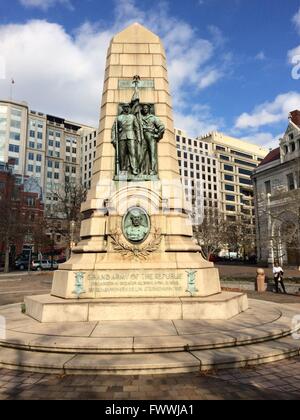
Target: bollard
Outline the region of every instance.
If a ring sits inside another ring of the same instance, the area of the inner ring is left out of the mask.
[[[266,290],[265,280],[266,278],[265,272],[263,269],[259,268],[257,271],[257,273],[255,289],[258,293],[264,293]]]

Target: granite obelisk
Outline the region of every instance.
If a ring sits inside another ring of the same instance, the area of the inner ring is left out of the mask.
[[[136,22],[113,38],[108,51],[100,116],[99,131],[92,186],[82,207],[83,219],[81,230],[81,240],[70,260],[55,273],[51,295],[54,299],[59,298],[70,304],[77,298],[82,303],[90,301],[89,317],[93,311],[92,319],[130,319],[130,308],[126,315],[117,309],[118,302],[127,308],[133,305],[143,319],[167,318],[172,319],[187,317],[189,312],[183,315],[183,300],[187,299],[194,304],[193,311],[202,298],[217,295],[222,299],[218,270],[202,257],[201,250],[194,238],[189,215],[190,208],[186,201],[180,177],[174,130],[172,106],[168,77],[166,54],[160,38]],[[232,316],[247,308],[247,303],[239,296],[234,304],[236,308],[227,316]],[[103,316],[103,303],[108,304],[108,299],[112,299],[111,305]]]

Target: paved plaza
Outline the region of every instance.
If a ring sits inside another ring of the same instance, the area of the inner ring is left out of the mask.
[[[72,400],[83,399],[118,400],[197,400],[230,399],[239,400],[249,399],[296,400],[300,398],[300,357],[251,369],[237,369],[203,374],[197,373],[165,375],[131,376],[57,376],[13,371],[0,369],[0,399],[68,399]]]
[[[91,399],[114,400],[195,400],[230,399],[266,399],[281,400],[300,399],[300,357],[290,359],[246,369],[231,369],[201,373],[171,374],[166,375],[102,376],[69,375],[63,376],[56,375],[24,372],[4,369],[0,369],[0,399]],[[52,273],[43,273],[35,276],[20,276],[16,275],[6,278],[2,275],[0,279],[0,305],[5,305],[22,301],[23,297],[29,292],[33,294],[48,293],[51,286]],[[283,304],[289,304],[293,307],[300,303],[300,297],[292,296],[278,295],[271,293],[260,295],[251,291],[248,296],[252,299],[261,299]]]

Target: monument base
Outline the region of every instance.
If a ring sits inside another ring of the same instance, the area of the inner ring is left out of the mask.
[[[146,320],[226,320],[248,310],[248,300],[246,294],[224,292],[219,294],[205,298],[194,297],[170,298],[142,298],[94,299],[70,299],[66,300],[48,295],[34,296],[25,298],[26,310],[26,314],[38,321],[44,323],[86,322],[95,321],[123,321]]]

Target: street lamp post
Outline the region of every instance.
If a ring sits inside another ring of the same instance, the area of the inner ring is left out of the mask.
[[[75,222],[73,219],[70,223],[70,258],[72,255],[72,251],[74,243],[74,234],[75,226]]]

